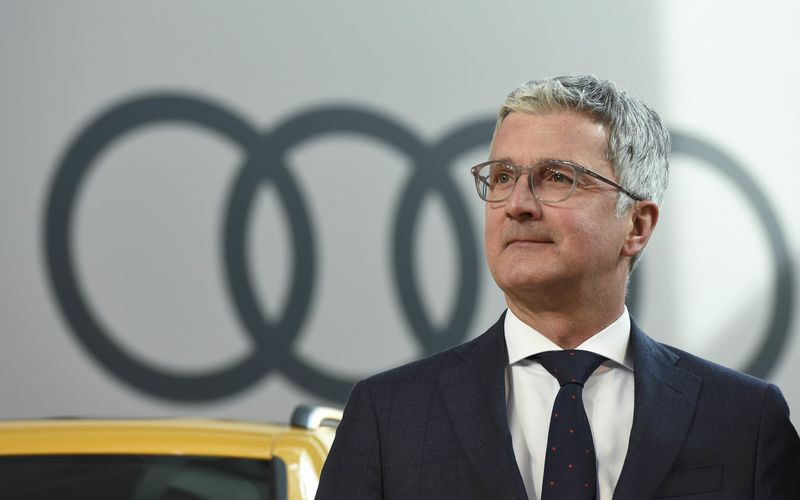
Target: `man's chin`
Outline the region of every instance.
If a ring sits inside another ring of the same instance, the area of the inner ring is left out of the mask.
[[[558,288],[563,288],[565,282],[563,274],[545,271],[538,271],[536,272],[516,273],[513,275],[496,279],[498,286],[508,295],[516,296],[521,295],[536,294]]]

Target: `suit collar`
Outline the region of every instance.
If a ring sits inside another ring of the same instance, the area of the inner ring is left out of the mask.
[[[679,356],[648,337],[632,321],[630,344],[634,365],[635,400],[633,422],[627,453],[613,499],[652,498],[662,478],[666,475],[679,452],[693,420],[702,382],[700,378],[677,367]]]
[[[450,365],[438,377],[447,410],[454,430],[470,462],[486,486],[486,491],[499,500],[527,499],[525,490],[514,455],[507,418],[505,396],[505,370],[508,358],[503,330],[504,315],[485,333],[473,341],[456,348],[452,351],[461,361]]]

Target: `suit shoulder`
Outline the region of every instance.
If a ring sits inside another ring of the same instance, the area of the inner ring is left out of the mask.
[[[772,384],[762,379],[733,369],[691,353],[666,344],[660,344],[664,348],[676,355],[678,359],[676,363],[677,367],[701,377],[704,381],[714,384],[721,384],[739,386],[743,389],[747,389],[761,391],[767,390]]]
[[[445,367],[458,362],[462,359],[464,350],[468,350],[481,338],[479,337],[459,345],[402,365],[380,372],[364,379],[364,382],[368,384],[379,384],[396,381],[434,377]]]
[[[362,382],[367,385],[406,382],[419,382],[435,378],[444,370],[471,357],[487,351],[496,351],[500,345],[505,349],[503,330],[496,325],[479,336],[456,346],[394,368],[389,369],[366,378]]]

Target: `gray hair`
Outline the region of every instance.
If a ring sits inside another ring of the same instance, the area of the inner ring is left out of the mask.
[[[498,111],[495,134],[505,118],[512,112],[544,113],[568,110],[583,113],[605,126],[608,134],[606,156],[613,167],[619,184],[631,192],[660,205],[667,187],[669,174],[668,158],[671,142],[669,133],[657,114],[640,100],[617,88],[613,82],[590,75],[572,77],[568,76],[525,82],[512,91]],[[627,196],[620,194],[616,208],[618,216],[622,216],[634,202]],[[631,270],[638,261],[640,254],[632,259]]]

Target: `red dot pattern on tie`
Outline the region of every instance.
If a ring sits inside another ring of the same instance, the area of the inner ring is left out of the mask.
[[[561,386],[554,403],[548,438],[548,449],[551,453],[546,454],[542,500],[596,500],[596,487],[597,473],[592,435],[583,405],[582,394],[584,383],[605,358],[587,351],[566,350],[541,353],[530,358],[536,360],[556,378]]]

